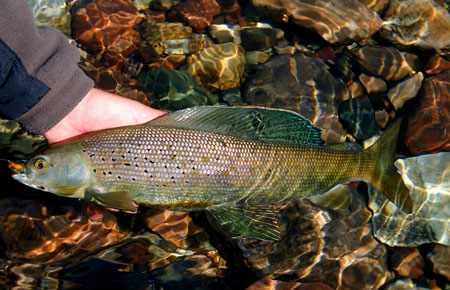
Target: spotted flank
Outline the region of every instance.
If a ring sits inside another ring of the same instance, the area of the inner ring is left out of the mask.
[[[288,200],[321,194],[340,183],[357,180],[366,181],[385,191],[385,194],[405,210],[410,210],[410,199],[406,188],[393,167],[393,154],[399,125],[392,127],[379,142],[367,150],[357,150],[350,146],[335,147],[323,145],[322,131],[295,113],[281,110],[245,107],[213,107],[191,108],[165,115],[144,125],[124,127],[94,132],[63,142],[47,149],[27,162],[23,167],[10,165],[15,172],[14,178],[30,186],[60,195],[88,199],[106,207],[136,213],[139,204],[154,207],[176,210],[207,210],[214,221],[222,227],[237,235],[269,240],[280,239],[276,206]]]

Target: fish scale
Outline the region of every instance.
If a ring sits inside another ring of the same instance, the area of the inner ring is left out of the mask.
[[[252,237],[272,240],[280,237],[276,214],[280,203],[298,198],[324,193],[339,183],[360,180],[371,183],[381,190],[399,206],[409,211],[412,207],[409,192],[393,165],[395,146],[400,123],[391,126],[375,145],[365,150],[349,146],[325,146],[321,138],[322,131],[296,113],[282,110],[245,107],[230,108],[214,106],[191,108],[171,113],[141,125],[118,128],[89,133],[63,142],[49,148],[27,161],[24,166],[10,165],[13,170],[20,171],[12,177],[28,185],[64,196],[87,199],[112,209],[135,213],[138,209],[138,204],[174,210],[208,210],[209,216],[230,232]]]
[[[313,146],[300,145],[296,146],[288,146],[282,142],[272,143],[261,141],[250,141],[211,132],[174,128],[152,127],[134,127],[113,130],[93,138],[80,139],[80,144],[86,151],[99,185],[106,191],[125,191],[134,192],[136,202],[149,205],[161,204],[165,207],[187,200],[192,201],[209,200],[211,205],[215,205],[247,198],[256,199],[260,202],[272,203],[285,199],[308,196],[317,192],[326,191],[329,187],[344,181],[362,177],[366,179],[373,170],[374,162],[367,154],[354,154]],[[314,168],[323,168],[326,163],[339,161],[343,167],[339,171],[333,170],[326,172]],[[353,164],[362,162],[366,165],[358,170]]]

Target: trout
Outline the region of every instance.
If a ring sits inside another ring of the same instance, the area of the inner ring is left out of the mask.
[[[405,211],[411,211],[411,201],[408,190],[393,165],[396,144],[400,121],[391,126],[373,146],[365,150],[336,145],[332,146],[325,145],[321,137],[323,132],[296,113],[284,110],[263,108],[206,106],[190,108],[167,114],[142,125],[115,128],[85,134],[51,146],[22,165],[10,164],[14,172],[13,178],[29,186],[63,196],[90,200],[108,208],[136,213],[139,205],[182,211],[205,210],[221,225],[229,231],[238,235],[268,240],[280,239],[276,206],[291,200],[321,194],[338,184],[354,181],[366,181],[382,191],[394,202]]]

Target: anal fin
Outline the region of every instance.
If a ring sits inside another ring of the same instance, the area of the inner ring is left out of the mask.
[[[220,206],[209,209],[210,214],[214,217],[219,224],[227,230],[232,233],[238,234],[240,236],[258,238],[258,239],[274,241],[280,239],[280,234],[278,220],[278,209],[272,205],[259,205],[237,204]]]

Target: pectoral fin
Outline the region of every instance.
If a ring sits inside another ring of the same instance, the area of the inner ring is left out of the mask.
[[[246,237],[252,237],[264,240],[280,240],[280,234],[277,215],[278,211],[275,206],[267,205],[228,205],[224,206],[215,207],[209,210],[210,213],[220,225],[230,232]]]
[[[121,210],[132,213],[137,213],[138,206],[131,198],[128,192],[109,192],[103,193],[93,190],[88,191],[89,195],[93,198],[90,199],[103,206]]]

